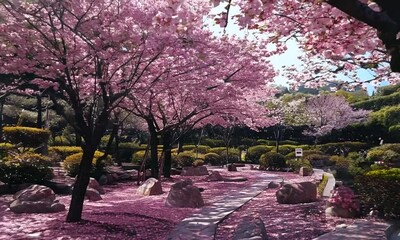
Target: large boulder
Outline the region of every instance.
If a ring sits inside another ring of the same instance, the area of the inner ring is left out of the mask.
[[[56,196],[53,190],[45,186],[37,185],[31,185],[31,186],[18,192],[14,196],[14,201],[10,205],[10,211],[17,213],[51,213],[63,211],[65,210],[65,205],[62,204],[55,200]]]
[[[207,181],[223,181],[224,179],[220,174],[218,171],[212,171],[210,175],[207,177]]]
[[[299,175],[302,176],[311,176],[313,173],[313,169],[309,167],[301,167],[299,171]]]
[[[102,200],[102,198],[99,192],[95,189],[89,187],[86,189],[86,193],[85,195],[86,199],[88,199],[90,201],[97,201]]]
[[[289,204],[305,203],[310,202],[315,202],[317,199],[317,187],[315,183],[309,182],[303,182],[299,183],[291,183],[283,185],[276,193],[276,195],[278,203]]]
[[[166,204],[167,206],[176,207],[181,207],[196,208],[204,206],[204,201],[201,194],[200,190],[195,185],[194,187],[192,181],[188,179],[188,180],[179,181],[171,186],[171,189],[168,195],[166,200]]]
[[[234,232],[233,238],[231,239],[236,240],[250,239],[253,240],[264,240],[268,239],[264,223],[263,222],[260,218],[245,217],[238,225]]]
[[[199,166],[197,167],[184,167],[181,173],[181,176],[200,176],[209,175],[208,171],[206,167],[207,166]]]
[[[155,195],[159,195],[163,193],[162,188],[161,182],[158,180],[154,178],[148,178],[137,190],[137,194],[139,195],[146,196]]]

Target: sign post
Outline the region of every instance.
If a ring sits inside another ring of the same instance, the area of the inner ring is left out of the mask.
[[[302,157],[303,155],[303,149],[301,148],[295,148],[295,153],[296,159],[298,157]]]

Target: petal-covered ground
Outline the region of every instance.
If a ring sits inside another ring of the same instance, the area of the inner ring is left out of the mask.
[[[246,187],[257,181],[259,175],[257,171],[241,169],[237,172],[228,172],[218,168],[223,176],[241,176],[248,177],[248,181],[239,183],[229,182],[207,182],[204,177],[186,177],[176,176],[172,179],[163,180],[163,194],[158,196],[143,197],[136,194],[137,187],[135,183],[123,183],[105,187],[106,192],[103,196],[103,200],[96,202],[85,201],[83,216],[83,221],[79,223],[65,223],[66,212],[47,214],[15,214],[8,210],[8,204],[13,200],[11,195],[0,196],[0,239],[155,239],[164,239],[177,223],[197,210],[188,208],[176,208],[166,207],[164,203],[171,185],[182,178],[191,178],[196,186],[204,188],[203,197],[207,206],[229,194]],[[269,189],[262,193],[239,209],[219,224],[216,239],[231,239],[234,229],[243,216],[260,216],[264,221],[270,239],[310,239],[327,232],[331,231],[336,224],[345,221],[337,218],[326,219],[323,212],[325,203],[321,201],[316,203],[292,205],[281,205],[276,203],[274,189]],[[282,173],[275,172],[271,174],[278,174],[288,182],[313,180],[313,177],[303,177],[290,173]],[[69,206],[70,196],[58,196],[59,201]]]

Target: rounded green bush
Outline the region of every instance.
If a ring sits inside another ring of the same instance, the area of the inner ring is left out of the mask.
[[[246,161],[253,163],[259,163],[259,160],[262,154],[269,152],[275,147],[271,146],[263,145],[258,145],[249,148],[246,155]]]
[[[182,167],[188,167],[193,166],[193,164],[195,160],[195,154],[193,152],[187,151],[186,152],[182,152],[178,154],[176,158],[177,160],[178,165]]]
[[[261,156],[259,161],[261,170],[262,169],[277,170],[284,168],[285,167],[286,167],[285,159],[283,155],[279,153],[271,152],[267,152]]]
[[[194,167],[203,166],[204,165],[204,161],[200,159],[198,159],[194,161],[193,164]]]
[[[213,166],[222,165],[223,158],[218,154],[216,153],[206,153],[204,157],[204,161],[205,163],[213,165]]]
[[[296,173],[298,173],[301,167],[313,168],[310,162],[306,159],[291,159],[286,161],[286,165],[293,171]]]
[[[33,183],[40,183],[46,180],[50,180],[53,176],[51,167],[52,163],[47,157],[31,152],[25,152],[20,154],[10,155],[0,161],[0,181],[10,184]]]
[[[80,153],[73,154],[66,157],[63,163],[63,166],[69,176],[74,177],[78,174],[79,166],[81,162],[83,154],[83,152],[78,152]],[[96,151],[93,158],[92,163],[93,168],[92,169],[91,175],[92,175],[98,172],[102,172],[104,167],[108,165],[112,164],[112,160],[111,156],[107,156],[107,158],[105,159],[100,167],[100,169],[96,169],[96,165],[97,159],[101,157],[104,153],[100,152],[101,151]]]
[[[53,156],[56,160],[62,160],[64,159],[68,156],[73,154],[80,153],[83,151],[81,147],[75,146],[53,146],[48,148],[49,155]]]
[[[197,147],[198,153],[205,154],[209,151],[210,147],[205,145],[198,145]],[[181,148],[183,148],[183,151],[191,151],[196,152],[196,145],[185,145]]]

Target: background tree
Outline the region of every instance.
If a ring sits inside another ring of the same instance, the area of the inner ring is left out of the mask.
[[[353,110],[349,103],[343,97],[330,95],[322,95],[318,96],[312,97],[306,100],[305,105],[306,124],[309,126],[309,129],[304,132],[304,134],[315,137],[315,145],[318,140],[318,138],[329,133],[334,129],[340,129],[345,127],[353,123],[361,122],[367,118],[369,111],[365,110]]]

